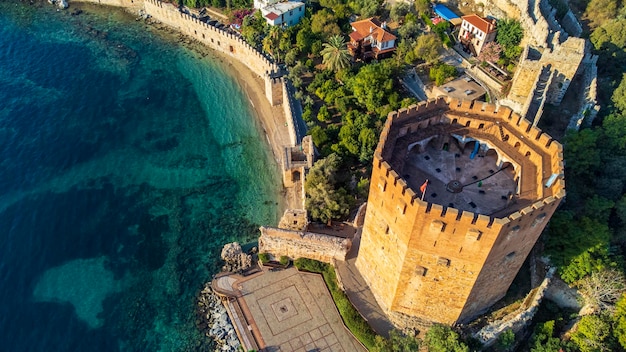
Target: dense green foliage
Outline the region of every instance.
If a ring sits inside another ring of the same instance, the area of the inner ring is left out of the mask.
[[[515,60],[521,53],[521,48],[519,45],[524,35],[523,30],[519,21],[510,19],[505,19],[497,22],[497,28],[496,41],[502,48],[502,55],[509,60]]]
[[[327,157],[316,162],[310,170],[305,182],[306,199],[305,204],[307,210],[312,218],[321,222],[327,223],[334,219],[338,219],[346,216],[352,203],[352,198],[344,188],[340,186],[341,182],[339,178],[338,171],[342,160],[336,154],[332,154]]]
[[[263,252],[264,253],[259,253],[258,257],[259,259],[262,263],[266,263],[270,261],[271,259],[269,253]]]
[[[462,340],[459,334],[450,327],[445,325],[435,324],[429,329],[425,335],[424,342],[428,348],[428,352],[469,352],[469,347]]]
[[[430,78],[434,81],[437,86],[442,85],[447,79],[452,78],[456,76],[457,72],[455,67],[450,65],[441,63],[435,66],[431,67],[430,72]]]
[[[316,273],[321,273],[331,294],[344,323],[357,339],[369,349],[374,348],[376,335],[371,329],[367,323],[354,307],[345,294],[338,286],[336,274],[333,267],[325,263],[305,258],[299,258],[294,261],[294,264],[298,269]]]

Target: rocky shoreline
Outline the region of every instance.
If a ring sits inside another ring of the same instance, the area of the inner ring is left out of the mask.
[[[240,343],[226,310],[219,297],[213,292],[210,281],[204,287],[198,296],[197,309],[198,319],[196,320],[198,328],[208,337],[215,341],[217,345],[216,351],[233,352],[240,350]]]

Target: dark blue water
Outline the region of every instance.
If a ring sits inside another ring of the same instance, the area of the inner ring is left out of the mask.
[[[268,148],[243,92],[232,76],[214,59],[203,58],[124,13],[110,9],[90,9],[76,17],[46,5],[0,2],[0,301],[0,351],[181,351],[213,349],[196,327],[195,295],[218,268],[221,245],[234,240],[246,243],[256,240],[258,225],[275,223],[279,206],[275,202],[281,187]]]

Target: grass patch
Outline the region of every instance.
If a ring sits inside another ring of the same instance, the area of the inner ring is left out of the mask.
[[[314,260],[303,258],[295,260],[294,265],[300,270],[316,273],[321,273],[332,296],[336,306],[346,326],[361,343],[369,349],[374,348],[376,334],[353,306],[344,292],[339,288],[335,271],[331,265]]]

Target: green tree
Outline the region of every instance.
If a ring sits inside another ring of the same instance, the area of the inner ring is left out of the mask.
[[[424,340],[429,352],[469,352],[469,347],[461,340],[460,335],[447,326],[439,324],[435,324],[426,332]]]
[[[327,122],[331,121],[332,117],[332,116],[328,109],[326,105],[324,105],[320,107],[320,108],[317,115],[317,119],[322,122]]]
[[[588,315],[582,317],[575,332],[571,336],[572,341],[577,345],[581,352],[612,351],[610,342],[610,337],[611,327],[607,319],[601,317],[596,315]]]
[[[433,67],[431,67],[429,75],[432,80],[434,80],[436,85],[442,85],[448,78],[455,77],[457,72],[455,67],[450,65],[444,64],[440,64]]]
[[[404,39],[413,38],[417,37],[417,36],[420,32],[419,26],[416,21],[406,21],[403,25],[398,28],[398,33],[400,37]]]
[[[324,47],[320,53],[322,57],[323,61],[327,68],[335,72],[350,67],[351,56],[350,55],[343,37],[339,35],[336,35],[329,38],[328,43],[324,43]]]
[[[391,7],[390,12],[390,18],[394,21],[398,22],[406,16],[411,10],[411,9],[409,4],[405,2],[397,2]]]
[[[523,30],[519,21],[511,19],[507,19],[497,22],[497,28],[496,41],[499,43],[503,50],[503,55],[509,59],[515,59],[521,52],[519,45],[524,36]]]
[[[390,339],[385,339],[380,336],[377,336],[375,346],[369,351],[376,352],[414,352],[419,350],[420,346],[420,341],[415,337],[408,336],[396,329],[390,331]]]
[[[566,135],[564,142],[565,146],[564,151],[564,155],[566,163],[566,173],[568,177],[572,177],[591,176],[596,168],[598,168],[601,162],[600,154],[597,145],[599,134],[596,130],[584,129],[578,132],[572,132]]]
[[[339,181],[337,177],[337,173],[340,167],[341,160],[336,154],[332,154],[325,158],[318,160],[310,170],[305,182],[305,189],[306,195],[305,206],[312,219],[326,223],[328,223],[333,219],[338,219],[344,217],[348,214],[352,201],[352,197],[348,194],[344,188],[339,187]]]
[[[617,88],[614,91],[611,99],[616,108],[620,110],[621,113],[626,114],[626,73],[624,73],[621,82]],[[626,33],[626,28],[625,31]]]
[[[560,339],[554,336],[554,331],[555,321],[551,320],[546,322],[537,324],[531,337],[530,344],[531,348],[530,349],[531,352],[559,352],[563,348],[563,344]]]
[[[626,295],[622,295],[620,299],[617,303],[615,312],[613,317],[614,325],[613,335],[622,348],[626,349]]]
[[[391,67],[384,63],[377,63],[363,66],[351,80],[350,85],[357,102],[366,108],[370,111],[375,111],[389,101],[387,99],[393,91],[393,80]]]
[[[590,27],[594,28],[613,19],[617,18],[620,0],[590,0],[585,10],[584,17],[589,20]]]
[[[575,220],[573,211],[559,211],[551,219],[546,242],[546,250],[551,259],[559,268],[560,275],[565,282],[572,283],[594,272],[601,270],[612,263],[608,256],[609,243],[611,236],[611,231],[607,224],[584,216]]]
[[[350,0],[348,3],[349,7],[356,13],[361,15],[361,17],[365,18],[374,16],[382,6],[383,0]]]
[[[596,28],[591,34],[590,39],[594,47],[600,55],[598,61],[598,65],[599,73],[608,76],[613,80],[617,81],[621,79],[624,72],[623,68],[626,63],[626,18],[622,18],[603,23],[600,27]],[[605,88],[601,84],[599,88]]]
[[[497,340],[496,342],[496,346],[499,351],[509,351],[514,347],[515,343],[515,334],[512,329],[507,329],[499,335]]]
[[[421,16],[429,13],[430,9],[430,1],[428,0],[415,0],[414,4],[416,12],[417,12],[419,16]]]
[[[414,51],[415,57],[424,61],[428,63],[432,63],[437,61],[443,49],[442,43],[439,37],[432,33],[424,35],[418,37],[415,44]]]
[[[337,24],[337,20],[335,16],[327,9],[323,9],[315,13],[311,18],[311,29],[314,34],[319,34],[324,38],[328,38],[337,35],[341,35],[341,30]]]
[[[296,37],[296,47],[301,51],[299,52],[307,53],[311,51],[311,45],[315,39],[315,35],[312,31],[310,25],[307,20],[307,24],[303,24],[299,31],[297,32]]]

